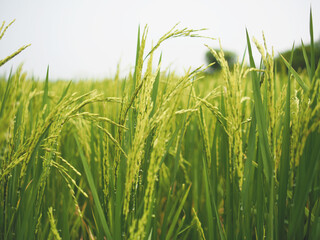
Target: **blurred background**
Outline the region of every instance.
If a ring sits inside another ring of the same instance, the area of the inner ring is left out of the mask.
[[[1,0],[0,7],[0,21],[5,21],[8,25],[13,19],[17,20],[8,30],[0,43],[0,60],[16,50],[23,45],[31,43],[33,45],[0,68],[0,75],[8,75],[11,68],[16,69],[20,63],[24,63],[23,69],[36,78],[44,78],[47,66],[50,65],[50,79],[80,79],[93,78],[98,79],[114,77],[119,63],[121,76],[126,76],[134,67],[138,27],[143,28],[146,23],[149,27],[147,49],[176,24],[180,22],[178,28],[186,27],[195,29],[204,28],[208,29],[200,34],[210,37],[214,37],[218,40],[188,38],[173,39],[164,43],[160,50],[163,54],[162,68],[182,74],[190,67],[195,68],[206,63],[206,55],[207,49],[203,44],[207,44],[218,49],[220,37],[223,49],[233,52],[241,59],[246,46],[246,38],[245,29],[247,28],[251,37],[255,36],[262,44],[262,30],[266,36],[269,52],[274,47],[275,53],[282,52],[291,48],[294,41],[299,46],[302,38],[305,44],[309,44],[309,20],[310,6],[313,11],[314,33],[316,42],[320,37],[320,0],[314,0],[235,0],[217,1],[201,0],[197,1],[185,0],[164,0],[160,1],[152,0],[123,1],[91,0]],[[254,56],[259,60],[259,53],[255,50]]]

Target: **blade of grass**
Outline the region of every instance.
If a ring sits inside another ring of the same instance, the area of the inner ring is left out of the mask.
[[[171,211],[173,211],[175,209],[178,202],[178,200],[173,198],[171,192],[171,190],[169,190],[168,193],[165,210],[164,211],[164,215],[162,224],[161,229],[161,234],[159,239],[162,240],[164,240],[166,237],[166,235],[168,227],[168,221],[170,220],[169,218]]]
[[[182,227],[184,224],[186,218],[185,214],[182,219],[179,223],[178,228],[176,230],[176,234],[175,232],[173,239],[172,237],[173,240],[177,239],[177,236],[182,233],[181,232]]]
[[[136,76],[138,64],[140,49],[140,26],[139,24],[138,30],[137,43],[136,56],[135,69],[133,77],[133,83],[132,90],[131,94],[133,94],[136,86]]]
[[[309,90],[309,86],[307,86],[307,84],[303,81],[299,75],[287,61],[281,54],[280,55],[283,60],[283,61],[289,70],[293,75],[297,81],[304,91],[305,92],[307,92]]]
[[[208,175],[209,168],[208,163],[210,160],[211,156],[207,154],[204,155],[206,156],[202,158],[205,185],[206,205],[206,206],[208,217],[209,239],[213,239],[214,237],[214,220],[215,218],[218,226],[218,228],[219,234],[221,239],[225,239],[225,237],[217,210],[210,181]],[[200,107],[200,111],[198,112],[198,116],[200,123],[200,127],[203,144],[204,151],[211,151],[209,150],[205,150],[205,148],[208,148],[209,142],[208,144],[208,139],[205,134],[204,131],[208,131],[205,128],[203,113],[201,106]],[[213,212],[215,216],[214,218],[213,216]]]
[[[217,221],[218,228],[220,239],[224,240],[226,237],[224,230],[223,230],[217,210],[216,205],[213,199],[211,199],[210,189],[210,185],[207,170],[208,172],[208,167],[204,158],[203,157],[203,162],[204,166],[203,171],[204,175],[205,189],[205,195],[206,201],[205,201],[207,213],[208,215],[208,221],[209,235],[209,239],[213,239],[214,235],[214,231],[213,233],[214,227],[214,221],[213,223],[214,218],[212,214],[214,211],[216,221]],[[212,206],[213,204],[213,209],[212,211]]]
[[[154,114],[156,109],[157,103],[157,98],[159,85],[160,79],[160,69],[155,79],[155,81],[153,85],[151,96],[153,104],[153,108],[150,114],[150,116],[151,118]],[[161,53],[159,60],[158,65],[160,65],[162,57],[162,55]]]
[[[179,216],[181,212],[186,200],[191,187],[191,185],[189,185],[189,186],[185,193],[177,210],[170,225],[170,227],[167,234],[166,239],[167,240],[171,239],[174,230],[176,225],[179,218]]]
[[[44,87],[44,92],[43,96],[42,107],[44,107],[47,103],[48,105],[48,88],[49,72],[49,66],[47,66],[46,77]]]
[[[46,79],[45,78],[44,90],[42,103],[42,107],[43,109],[46,105],[46,109],[42,117],[43,117],[44,120],[47,116],[49,112],[49,99],[48,95],[49,83],[49,66],[47,66]]]
[[[11,68],[10,72],[6,86],[6,89],[1,103],[0,118],[2,117],[4,110],[6,102],[8,98],[8,96],[12,82],[12,70]]]
[[[72,82],[72,81],[73,80],[69,81],[68,85],[67,85],[63,91],[63,92],[58,102],[59,103],[63,100],[67,93],[69,89]]]
[[[309,25],[310,39],[310,43],[311,59],[310,63],[311,65],[311,76],[310,80],[312,79],[315,73],[315,56],[314,41],[313,24],[312,10],[310,6],[310,20]]]
[[[263,172],[265,176],[268,183],[270,183],[270,178],[272,177],[271,156],[270,147],[269,147],[267,131],[267,126],[265,116],[266,116],[262,101],[260,89],[259,80],[256,72],[251,72],[252,76],[252,81],[253,93],[254,97],[255,111],[257,121],[260,149],[261,147],[261,153],[263,161]],[[248,50],[249,54],[251,68],[255,68],[255,65],[252,52],[249,35],[247,30],[246,30]]]
[[[244,227],[245,225],[244,234],[244,239],[248,240],[252,239],[252,226],[251,228],[252,216],[251,211],[253,207],[252,205],[253,199],[253,186],[255,169],[254,166],[256,158],[256,151],[257,146],[256,137],[256,119],[254,114],[253,114],[250,127],[249,134],[248,142],[247,159],[245,163],[244,170],[244,179],[242,191],[242,196],[244,208]],[[254,113],[254,108],[252,112]]]
[[[108,225],[100,203],[99,197],[95,186],[94,183],[93,177],[89,168],[89,166],[80,144],[77,136],[75,134],[74,136],[75,140],[78,148],[81,160],[85,173],[88,183],[92,193],[93,199],[95,203],[96,209],[97,207],[98,216],[100,220],[103,227],[103,229],[108,239],[112,239]]]
[[[255,196],[256,204],[256,229],[257,239],[264,239],[264,230],[263,232],[264,226],[265,204],[264,195],[265,191],[264,191],[263,170],[263,162],[261,154],[261,148],[259,143],[260,139],[258,139],[258,143],[257,158],[258,166],[257,173],[255,177],[255,181],[253,182],[256,182],[255,188],[255,192],[256,198]]]
[[[286,100],[285,110],[284,123],[283,121],[284,127],[282,138],[283,139],[280,166],[279,192],[278,205],[278,239],[285,239],[285,231],[284,224],[286,207],[287,189],[288,180],[289,176],[290,158],[290,91],[291,87],[290,80],[290,75],[288,75],[288,80]],[[293,44],[290,60],[290,64],[292,63],[294,48]]]
[[[115,198],[116,202],[115,203],[114,224],[114,235],[115,239],[120,239],[123,237],[121,236],[122,224],[124,224],[121,217],[122,215],[124,197],[125,180],[127,164],[126,163],[126,158],[125,160],[122,154],[120,157],[120,162],[118,168],[119,168],[118,175],[116,180],[116,194]]]
[[[220,171],[224,172],[223,178],[225,179],[225,183],[226,193],[224,197],[224,214],[225,222],[226,236],[230,237],[232,234],[233,229],[232,228],[232,215],[231,192],[231,179],[229,159],[229,151],[228,153],[229,146],[229,142],[228,135],[225,129],[221,126],[219,126],[221,131],[221,138],[219,146],[219,153],[220,151],[219,161],[221,164]],[[223,89],[221,89],[220,104],[221,113],[224,117],[226,115],[226,111],[225,100]],[[222,123],[225,127],[226,125],[226,119],[222,119]]]
[[[307,54],[303,41],[301,39],[301,46],[303,54],[304,60],[306,64],[306,67],[310,82],[311,84],[312,78],[311,70]],[[292,63],[293,62],[290,62],[290,66]]]

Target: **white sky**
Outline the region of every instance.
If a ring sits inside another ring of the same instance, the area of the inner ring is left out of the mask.
[[[270,50],[273,45],[275,52],[290,49],[294,40],[297,46],[302,38],[305,43],[309,43],[309,17],[310,5],[313,10],[314,32],[316,41],[320,36],[320,0],[312,0],[201,0],[197,1],[185,0],[130,0],[115,1],[91,0],[0,0],[0,21],[4,21],[8,24],[12,19],[17,20],[8,30],[0,43],[0,59],[2,59],[23,45],[31,43],[31,47],[0,68],[0,74],[8,74],[11,67],[15,68],[23,61],[24,70],[36,77],[45,78],[46,66],[50,66],[50,79],[63,78],[93,78],[114,77],[117,65],[120,60],[122,75],[126,75],[134,64],[135,56],[138,25],[149,24],[148,47],[179,21],[179,28],[209,28],[201,34],[211,37],[220,38],[224,49],[234,51],[241,57],[244,51],[246,44],[245,28],[247,27],[250,35],[262,41],[261,34],[263,30]],[[216,48],[219,44],[218,40],[194,39],[194,38],[169,39],[162,47],[163,57],[162,66],[178,73],[182,73],[191,66],[195,68],[205,63],[206,44]]]

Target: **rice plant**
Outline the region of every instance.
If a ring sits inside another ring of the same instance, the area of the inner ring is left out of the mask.
[[[0,239],[9,239],[320,239],[320,173],[320,136],[319,132],[320,116],[319,92],[320,64],[315,62],[314,54],[305,57],[307,73],[298,74],[291,66],[294,46],[290,60],[282,58],[288,69],[288,75],[278,74],[275,68],[273,51],[268,49],[265,37],[262,44],[246,33],[248,53],[231,70],[225,60],[223,50],[216,51],[208,47],[222,67],[222,72],[209,77],[204,73],[206,66],[187,71],[183,77],[161,71],[161,55],[154,69],[154,54],[162,43],[176,37],[200,37],[199,30],[185,29],[179,30],[175,25],[168,33],[164,34],[154,46],[147,50],[148,27],[138,31],[135,70],[125,79],[114,78],[101,81],[50,81],[49,66],[44,81],[39,81],[29,77],[20,67],[6,79],[0,78]],[[253,43],[261,55],[261,63],[258,69],[253,57]],[[25,49],[26,45],[0,62],[0,66]],[[310,12],[310,28],[311,48],[314,48],[312,15]],[[3,25],[0,29],[0,40],[7,28]],[[248,56],[249,66],[245,61]]]

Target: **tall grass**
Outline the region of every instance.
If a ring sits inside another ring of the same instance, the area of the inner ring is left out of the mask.
[[[258,70],[253,58],[252,41],[247,31],[248,52],[250,67],[242,61],[231,70],[226,61],[222,50],[217,52],[209,48],[222,67],[222,72],[213,76],[207,76],[202,68],[191,70],[181,77],[161,71],[161,56],[154,70],[154,54],[163,41],[177,37],[198,37],[198,31],[187,29],[178,30],[175,26],[158,41],[150,50],[146,51],[147,27],[138,33],[135,69],[126,79],[109,79],[99,82],[51,82],[49,68],[44,82],[27,77],[21,67],[7,79],[0,79],[0,195],[0,239],[7,239],[228,239],[320,239],[319,172],[320,151],[319,118],[319,90],[320,64],[315,63],[314,54],[305,57],[308,73],[298,75],[290,65],[292,59],[283,59],[289,69],[286,76],[278,74],[274,68],[273,53],[268,51],[265,40],[263,45],[252,39],[261,56],[261,64]],[[314,49],[312,15],[310,13],[310,27],[311,45]]]

